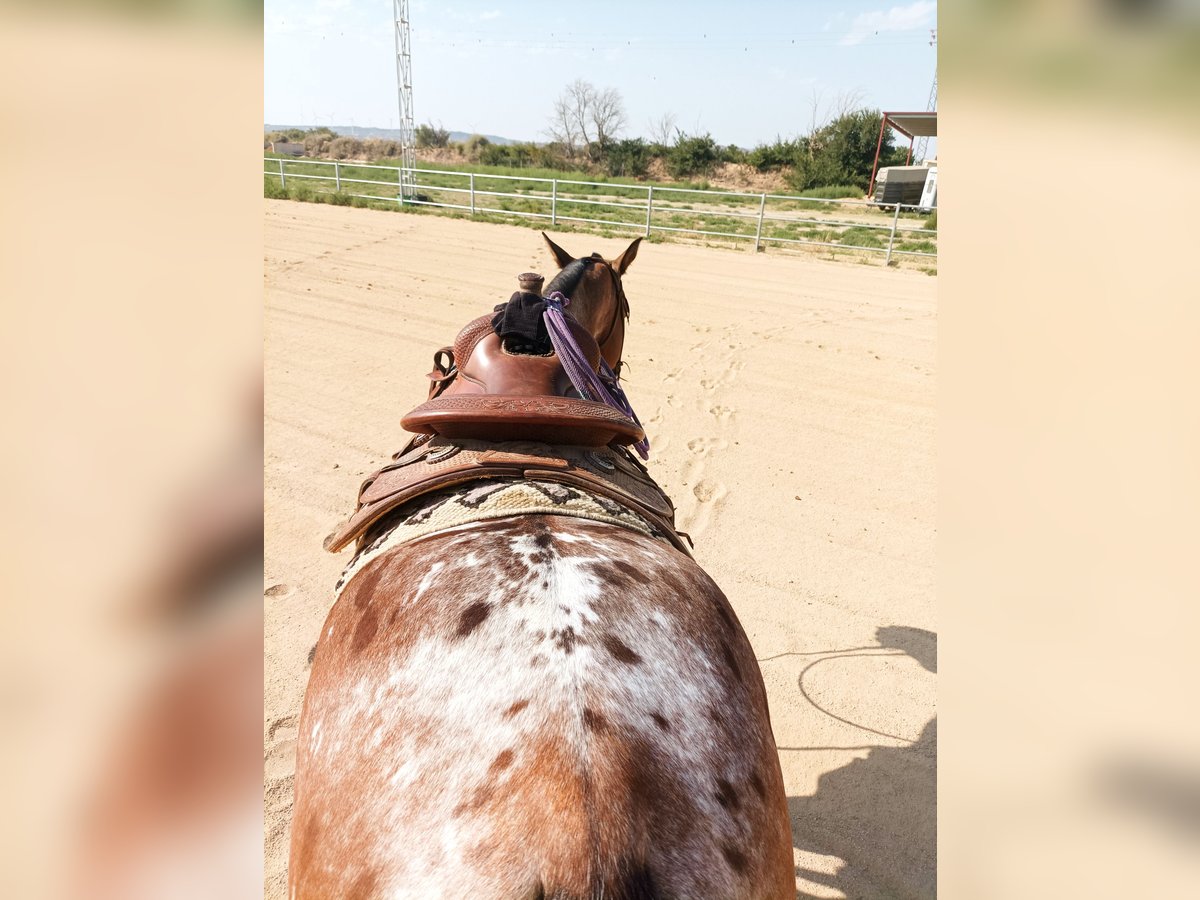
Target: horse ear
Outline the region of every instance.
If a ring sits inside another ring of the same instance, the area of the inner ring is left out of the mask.
[[[543,231],[542,235],[545,241],[554,257],[560,269],[564,268],[575,259],[570,254],[555,243]]]
[[[618,275],[623,275],[636,257],[642,237],[637,237],[626,249],[623,253],[612,262],[612,266]]]

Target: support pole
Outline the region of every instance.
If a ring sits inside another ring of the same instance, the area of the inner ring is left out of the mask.
[[[286,185],[284,169],[284,161],[282,157],[278,159],[279,167],[279,174],[281,181],[281,188],[286,188]]]
[[[765,209],[765,203],[766,195],[764,193],[760,195],[760,208],[758,217],[755,241],[755,252],[759,251],[761,244],[761,239],[763,224]]]
[[[334,164],[335,166],[335,171],[336,191],[340,193],[341,191],[340,169],[339,162],[335,160]]]
[[[475,184],[475,174],[470,172],[470,185],[469,183],[470,191],[470,201],[471,215],[474,216],[476,211]]]
[[[653,197],[653,187],[652,185],[648,187],[648,194],[646,210],[645,235],[647,237],[651,234],[651,224]]]
[[[890,233],[887,253],[885,261],[885,265],[890,265],[892,258],[893,249],[899,214],[900,214],[901,204],[897,202]]]
[[[913,156],[913,146],[915,138],[912,136],[910,136],[910,143],[906,160],[906,166],[911,164]]]
[[[557,215],[556,211],[557,201],[557,179],[552,179],[551,215],[552,222],[552,226],[557,226]]]
[[[884,132],[887,126],[887,115],[885,112],[882,118],[880,131],[877,143],[876,152],[867,192],[868,198],[872,198],[874,193],[875,179],[878,170],[878,166]]]

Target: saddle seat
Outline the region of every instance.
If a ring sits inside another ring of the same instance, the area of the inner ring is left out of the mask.
[[[493,330],[491,316],[483,316],[469,323],[457,337],[452,348],[443,348],[435,357],[435,369],[431,374],[430,398],[403,417],[401,425],[407,431],[450,438],[498,441],[529,441],[590,447],[633,444],[645,437],[641,427],[621,412],[605,404],[580,397],[556,353],[539,354],[514,352]],[[568,315],[567,324],[593,371],[599,372],[601,353],[593,335]],[[448,365],[438,361],[445,352],[452,356]]]

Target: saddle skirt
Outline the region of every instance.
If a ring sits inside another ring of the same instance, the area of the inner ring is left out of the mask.
[[[436,436],[429,439],[417,438],[389,464],[365,479],[360,488],[355,514],[323,541],[326,551],[338,552],[356,540],[360,550],[371,542],[391,514],[412,501],[436,491],[480,481],[528,481],[567,485],[633,510],[682,553],[690,555],[686,536],[676,531],[674,523],[675,506],[627,447],[592,447],[529,442],[494,442]]]

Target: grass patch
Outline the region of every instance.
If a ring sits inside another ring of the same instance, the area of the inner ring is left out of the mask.
[[[886,243],[884,236],[879,230],[862,227],[851,227],[843,231],[839,239],[839,243],[844,246],[853,246],[877,248],[883,248]]]
[[[937,230],[937,211],[935,210],[925,221],[923,227],[928,230]]]

